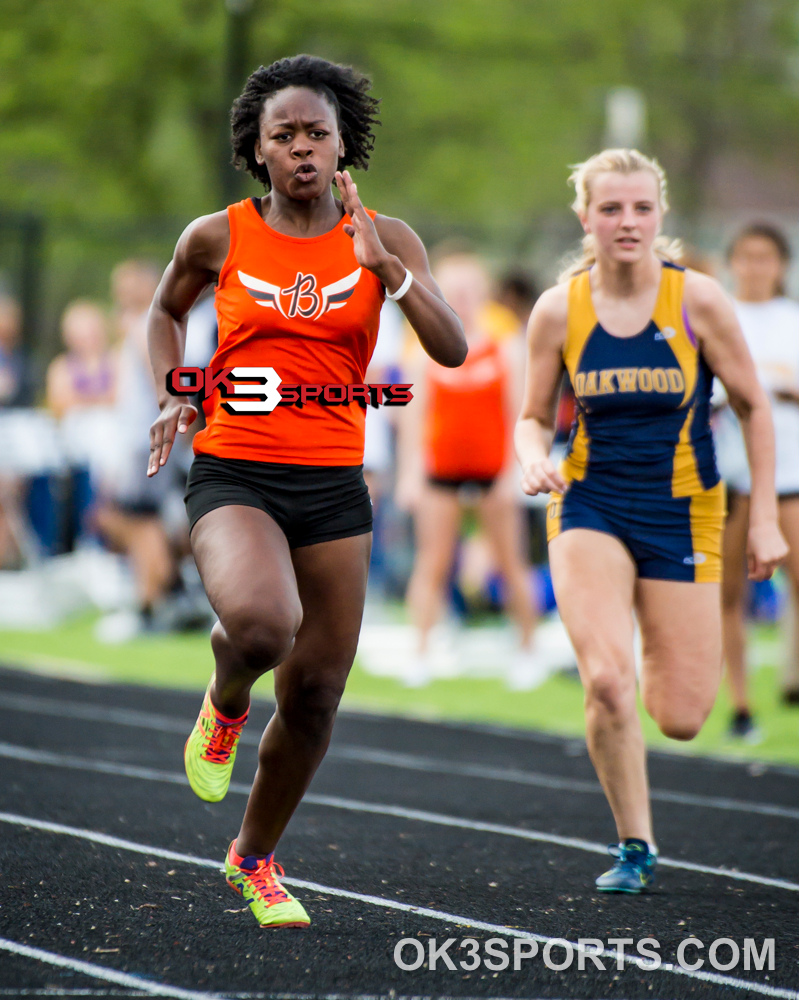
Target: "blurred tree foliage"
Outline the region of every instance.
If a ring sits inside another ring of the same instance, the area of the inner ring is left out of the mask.
[[[254,0],[247,34],[250,53],[240,76],[260,63],[302,50],[353,63],[372,74],[383,120],[371,169],[360,184],[366,200],[381,211],[405,217],[430,239],[453,229],[522,250],[535,223],[568,204],[565,166],[597,150],[603,139],[605,94],[610,86],[633,85],[644,93],[648,106],[647,150],[658,155],[671,172],[675,204],[687,215],[701,208],[710,162],[719,151],[742,150],[763,157],[784,157],[799,137],[797,0],[324,0]],[[225,59],[228,13],[223,0],[3,0],[0,45],[0,198],[7,207],[35,209],[64,224],[101,225],[103,220],[169,216],[173,238],[183,220],[220,207],[220,129],[224,127]]]

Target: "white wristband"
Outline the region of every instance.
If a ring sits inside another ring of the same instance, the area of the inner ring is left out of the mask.
[[[410,270],[406,269],[405,277],[399,288],[393,293],[386,292],[386,298],[387,298],[393,301],[398,301],[407,293],[414,279]]]

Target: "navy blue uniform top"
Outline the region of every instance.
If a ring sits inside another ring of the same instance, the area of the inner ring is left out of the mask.
[[[648,326],[638,335],[623,338],[609,334],[598,321],[591,297],[589,271],[583,271],[571,279],[568,300],[568,332],[562,355],[576,395],[577,413],[561,471],[567,482],[581,482],[581,493],[623,491],[628,495],[667,497],[692,497],[715,486],[719,481],[709,420],[710,398],[713,376],[689,327],[683,304],[684,269],[664,261],[656,307]]]

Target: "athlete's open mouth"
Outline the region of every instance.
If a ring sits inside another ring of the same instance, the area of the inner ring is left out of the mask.
[[[317,169],[312,163],[303,163],[296,168],[293,175],[299,180],[303,182],[308,182],[314,180],[318,173]]]

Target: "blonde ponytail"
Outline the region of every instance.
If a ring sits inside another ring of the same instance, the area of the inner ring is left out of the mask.
[[[584,215],[590,202],[592,181],[601,173],[614,172],[626,175],[646,170],[656,178],[658,189],[658,202],[662,215],[668,211],[667,182],[665,173],[657,160],[646,156],[634,149],[607,149],[591,157],[582,163],[574,165],[568,181],[575,186],[575,198],[571,207],[579,215]],[[559,282],[565,281],[594,264],[596,260],[595,242],[592,234],[586,234],[582,241],[581,250],[566,261],[565,268],[559,276]],[[675,263],[683,257],[682,242],[660,235],[654,241],[653,250],[662,259]]]

